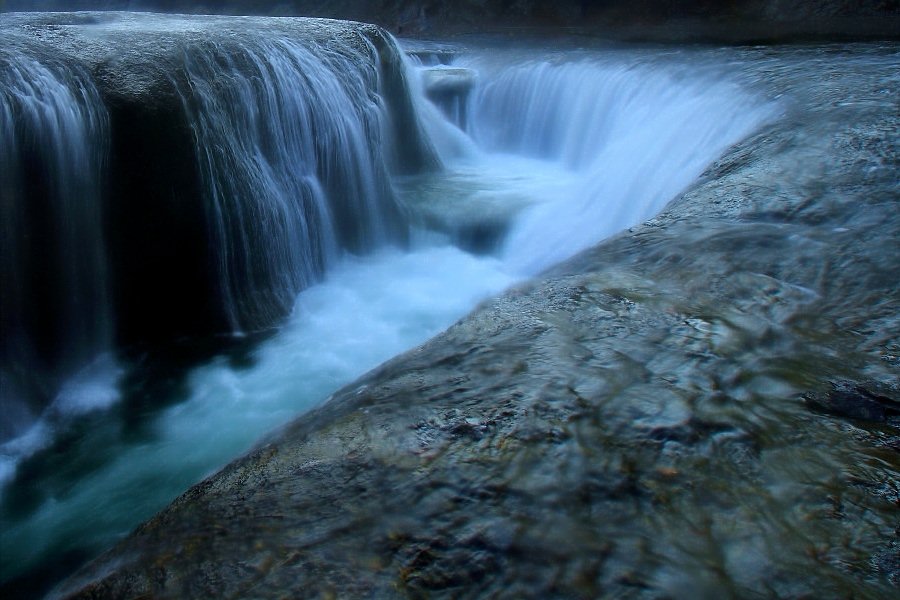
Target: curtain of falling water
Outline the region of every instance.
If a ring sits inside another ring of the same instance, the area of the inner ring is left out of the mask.
[[[237,52],[232,45],[227,51],[213,44],[184,54],[188,80],[182,95],[193,124],[201,170],[206,183],[208,219],[222,294],[234,331],[250,330],[269,324],[289,310],[298,292],[320,278],[342,251],[365,252],[389,242],[403,242],[407,228],[396,206],[382,150],[385,134],[385,108],[380,95],[371,92],[379,89],[376,52],[369,44],[353,51],[304,46],[286,39],[266,40],[245,40]]]
[[[0,429],[0,441],[20,433],[55,395],[59,381],[110,348],[112,330],[103,226],[103,173],[108,151],[108,115],[92,82],[80,69],[50,58],[39,60],[23,48],[0,48],[0,225],[0,303],[3,307],[0,322],[0,404],[4,416]]]

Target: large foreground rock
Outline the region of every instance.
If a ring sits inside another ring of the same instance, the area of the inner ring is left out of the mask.
[[[539,280],[490,302],[431,342],[382,366],[198,486],[58,589],[56,596],[88,598],[187,597],[694,597],[892,597],[900,580],[897,524],[900,457],[896,406],[900,368],[900,210],[896,49],[872,47],[746,50],[772,94],[790,93],[792,101],[782,121],[733,149],[664,214],[562,265]],[[874,410],[844,410],[856,395]]]

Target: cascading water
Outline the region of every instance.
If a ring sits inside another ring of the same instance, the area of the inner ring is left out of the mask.
[[[269,325],[288,312],[298,292],[321,278],[328,265],[333,265],[343,249],[358,253],[406,239],[406,225],[396,206],[382,150],[386,134],[385,109],[381,96],[370,92],[380,89],[376,50],[370,44],[353,54],[316,46],[315,50],[287,39],[243,41],[238,52],[213,46],[192,50],[184,56],[188,84],[182,94],[195,131],[199,162],[205,183],[209,227],[223,299],[233,330],[240,331]]]
[[[470,59],[463,64],[479,73],[481,82],[470,99],[471,135],[486,152],[522,155],[552,162],[573,175],[566,185],[560,185],[519,217],[504,243],[503,257],[513,269],[532,275],[563,260],[613,234],[651,218],[701,174],[724,150],[749,135],[773,115],[773,107],[746,93],[714,65],[703,66],[679,61],[651,62],[642,59],[622,61],[615,50],[606,55],[518,61],[490,56]]]
[[[115,393],[111,388],[116,371],[109,360],[101,360],[63,387],[61,382],[111,349],[112,334],[104,230],[103,181],[108,145],[108,116],[97,91],[87,74],[56,59],[40,60],[24,48],[0,47],[0,221],[2,225],[0,256],[0,302],[2,306],[0,360],[0,442],[21,435],[52,400],[57,413],[78,412],[99,405],[108,405]],[[9,466],[0,462],[0,480],[4,479]],[[23,447],[4,451],[15,456],[27,449]],[[93,393],[81,394],[88,387]]]
[[[235,332],[263,327],[292,307],[294,311],[279,333],[255,348],[243,367],[221,357],[188,373],[183,402],[163,397],[138,426],[119,422],[116,414],[96,416],[66,441],[65,469],[51,452],[42,475],[39,460],[21,490],[9,485],[0,518],[0,553],[14,558],[3,564],[0,581],[41,578],[42,569],[66,555],[82,557],[94,554],[163,506],[192,483],[246,449],[265,432],[317,404],[343,384],[448,326],[482,299],[604,237],[651,216],[693,180],[717,155],[770,117],[772,109],[735,85],[721,81],[718,68],[698,69],[689,61],[663,61],[625,52],[536,61],[531,53],[473,52],[453,66],[473,70],[478,80],[466,104],[466,132],[447,119],[417,91],[403,101],[414,105],[445,169],[402,177],[390,175],[390,158],[422,144],[401,134],[420,130],[420,122],[392,123],[377,53],[371,44],[309,47],[277,36],[266,41],[246,37],[237,52],[211,42],[185,50],[182,76],[173,78],[192,129],[206,203],[208,236],[221,294]],[[406,212],[431,231],[414,228],[407,249],[383,248],[363,257],[356,254],[408,240]],[[443,232],[458,244],[480,251],[476,256],[452,246]],[[6,162],[20,155],[4,147]],[[103,142],[85,142],[96,151]]]

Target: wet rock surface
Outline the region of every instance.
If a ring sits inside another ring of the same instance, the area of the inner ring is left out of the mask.
[[[378,368],[195,488],[56,590],[57,597],[561,597],[894,597],[897,583],[900,435],[894,418],[858,418],[895,405],[900,353],[900,252],[897,49],[889,45],[736,50],[733,59],[786,107],[781,120],[730,151],[664,213],[486,304],[436,339]]]

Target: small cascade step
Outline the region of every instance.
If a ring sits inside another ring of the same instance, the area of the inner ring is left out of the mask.
[[[467,128],[467,101],[470,93],[476,83],[477,76],[475,71],[467,68],[441,65],[423,69],[422,74],[423,87],[428,98],[438,106],[450,120],[462,129]]]

